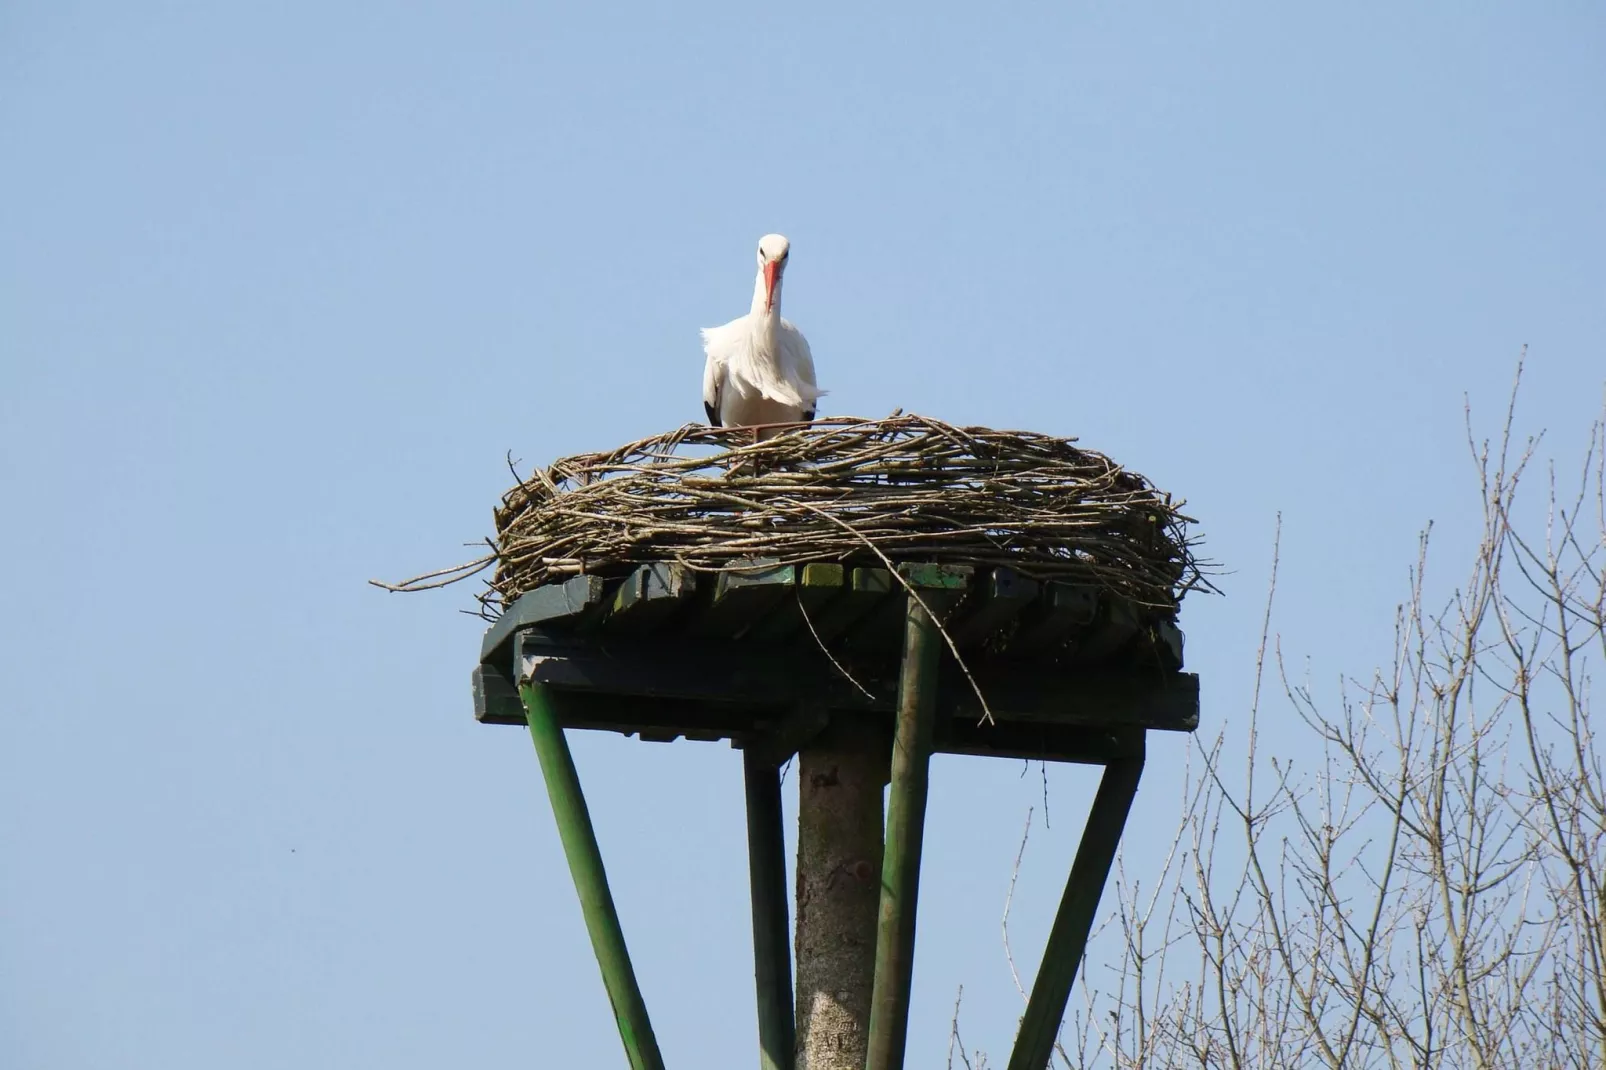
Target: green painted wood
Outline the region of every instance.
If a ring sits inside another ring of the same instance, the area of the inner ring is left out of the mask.
[[[1029,655],[1041,653],[1063,644],[1073,635],[1091,626],[1097,618],[1099,591],[1092,587],[1052,582],[1045,586],[1038,600],[1023,613],[1020,627],[1008,644],[1008,652],[1015,655]]]
[[[1154,623],[1152,644],[1157,653],[1160,667],[1166,671],[1180,671],[1184,666],[1184,635],[1178,626],[1173,621],[1161,619]]]
[[[685,738],[686,733],[683,729],[676,727],[649,727],[643,726],[636,731],[635,735],[644,742],[669,743]]]
[[[757,1009],[761,1070],[793,1070],[795,1035],[786,863],[780,777],[777,766],[761,761],[750,751],[744,753],[744,776]]]
[[[765,764],[778,766],[791,758],[830,725],[829,710],[823,704],[805,703],[780,720],[766,723],[763,729],[739,743],[753,759]]]
[[[820,614],[811,617],[813,632],[805,628],[798,636],[797,643],[810,646],[816,645],[816,636],[821,643],[830,643],[879,604],[887,600],[896,584],[890,572],[879,568],[855,567],[849,572],[847,581],[840,595],[826,604]]]
[[[539,624],[548,627],[578,624],[583,619],[601,614],[608,582],[596,576],[576,576],[560,583],[548,584],[520,596],[487,631],[482,642],[481,661],[501,666],[510,655],[513,636],[518,630]]]
[[[517,690],[504,673],[483,663],[474,668],[471,678],[475,717],[480,723],[495,723],[524,724],[525,716],[522,701]]]
[[[1100,600],[1100,612],[1096,621],[1086,634],[1078,639],[1070,649],[1071,659],[1078,664],[1097,664],[1111,660],[1129,646],[1139,634],[1140,622],[1137,610],[1129,600],[1106,592]]]
[[[1141,755],[1115,760],[1107,765],[1089,815],[1024,1014],[1007,1070],[1044,1070],[1048,1065],[1099,903],[1141,776],[1144,760]]]
[[[642,566],[630,574],[615,592],[609,613],[602,623],[603,632],[609,634],[642,634],[664,625],[688,603],[695,590],[695,576],[688,570],[676,564],[657,563]]]
[[[775,707],[759,707],[703,700],[569,691],[553,687],[548,690],[548,702],[565,728],[613,732],[634,737],[646,733],[649,739],[669,740],[679,736],[690,739],[740,741],[753,736],[753,726],[777,715]],[[525,725],[522,711],[518,721],[486,722]]]
[[[705,577],[702,599],[692,598],[700,583],[690,571],[666,562],[642,567],[623,580],[580,575],[524,594],[484,634],[481,660],[500,668],[509,656],[513,634],[528,627],[581,633],[594,629],[607,613],[609,634],[643,634],[663,625],[669,616],[707,638],[743,638],[760,644],[799,638],[805,630],[801,605],[828,641],[851,629],[858,633],[848,645],[891,650],[900,642],[901,616],[895,595],[897,584],[882,570],[816,562],[801,566],[768,566]],[[1058,656],[1078,665],[1093,665],[1123,657],[1170,672],[1182,667],[1182,637],[1174,622],[1137,609],[1131,603],[1088,587],[1055,583],[1040,585],[1005,568],[988,569],[945,623],[958,646],[972,648],[1018,619],[1005,653],[1014,656]],[[969,566],[903,564],[898,570],[922,589],[965,587]]]
[[[966,590],[972,582],[975,572],[973,566],[935,563],[907,563],[898,565],[897,572],[913,586],[920,589],[962,591]]]
[[[1020,758],[1081,764],[1106,765],[1114,760],[1142,753],[1145,729],[1109,728],[1015,722],[980,724],[969,720],[956,719],[940,723],[935,749],[939,753],[999,758]]]
[[[850,706],[867,704],[865,697],[851,698],[852,686],[824,671],[828,664],[822,655],[811,658],[798,651],[733,650],[731,642],[680,641],[652,636],[605,638],[600,642],[573,641],[565,637],[529,632],[519,634],[515,646],[519,683],[532,682],[572,691],[669,699],[685,699],[748,707],[771,707],[777,716],[804,700],[827,694]]]
[[[841,564],[811,563],[800,567],[796,586],[791,599],[783,597],[780,603],[768,617],[758,622],[744,638],[756,643],[771,644],[789,641],[809,632],[804,613],[811,622],[817,620],[826,605],[840,594],[844,586],[847,570]]]
[[[751,751],[763,761],[779,765],[792,757],[829,724],[823,716],[772,721],[773,711],[730,706],[716,709],[705,702],[553,691],[548,698],[565,728],[614,732],[655,742],[685,741],[725,741]],[[1131,751],[1122,735],[1142,729],[1040,721],[1001,720],[995,724],[980,724],[971,717],[939,718],[936,753],[1102,765]],[[498,711],[485,717],[481,723],[526,726],[522,703],[516,717]],[[754,725],[770,726],[755,733]]]
[[[1160,674],[1117,669],[1046,668],[1034,663],[996,661],[975,665],[974,676],[996,718],[1014,722],[1115,728],[1124,727],[1168,731],[1193,731],[1199,726],[1200,677],[1189,673]],[[981,721],[984,711],[974,689],[957,669],[945,666],[939,701],[943,715],[959,721]]]
[[[690,626],[693,635],[709,638],[738,638],[769,614],[782,598],[791,594],[797,583],[797,566],[771,564],[749,570],[722,572],[713,577],[710,601]]]
[[[851,650],[871,652],[899,650],[904,642],[906,588],[893,579],[892,594],[854,624],[845,634],[844,642]],[[961,600],[975,574],[971,566],[909,563],[898,565],[898,573],[920,596],[930,610],[942,618]]]
[[[1008,665],[993,665],[979,671],[978,681],[988,694],[997,722],[985,725],[969,683],[951,666],[944,666],[939,687],[937,751],[1018,759],[1103,763],[1130,751],[1119,739],[1147,728],[1189,732],[1198,726],[1199,680],[1187,673],[1158,678],[1151,674],[1097,672],[1043,675],[1040,666],[1025,666],[1015,675]],[[635,735],[646,732],[650,738],[722,739],[753,750],[774,764],[782,763],[826,727],[823,715],[810,716],[793,691],[775,690],[762,702],[731,701],[742,694],[717,695],[682,681],[671,687],[649,681],[652,695],[551,687],[547,699],[564,727]],[[676,663],[678,651],[631,646],[617,652],[631,664],[649,656]],[[837,708],[890,712],[892,705],[871,704],[855,693]],[[515,718],[494,712],[485,715],[484,724],[526,724],[522,704]],[[608,662],[592,666],[593,679],[605,679]],[[767,663],[766,669],[784,673],[788,663],[783,659]],[[677,663],[669,667],[679,673],[698,668]],[[579,673],[561,673],[557,678],[575,680]]]
[[[942,643],[935,621],[919,602],[907,599],[904,643],[886,825],[873,987],[866,1064],[867,1070],[901,1070],[905,1054],[913,971],[918,891],[929,774],[936,719],[937,670]],[[932,573],[917,573],[910,581],[940,579]],[[956,579],[956,585],[945,589],[958,593],[966,577]]]
[[[735,657],[730,643],[673,642],[652,638],[598,642],[581,638],[521,632],[515,646],[520,681],[541,683],[570,692],[706,703],[712,711],[739,709],[767,720],[780,720],[802,703],[813,702],[841,710],[892,711],[894,696],[877,690],[866,698],[816,651],[745,648]],[[971,668],[995,715],[1004,719],[1095,726],[1122,726],[1191,732],[1198,724],[1199,684],[1197,675],[1070,668],[985,658]],[[945,665],[937,703],[941,716],[980,719],[982,709],[971,686],[955,665]]]
[[[1012,622],[1028,606],[1037,599],[1041,586],[1035,581],[1006,568],[994,568],[956,611],[956,619],[947,625],[956,645],[962,648],[978,646]]]
[[[956,672],[943,671],[939,687],[937,752],[1101,764],[1130,750],[1119,743],[1123,735],[1146,730],[1190,731],[1198,726],[1199,678],[1189,673],[1158,681],[1146,675],[1091,674],[1069,682],[1062,675],[1034,683],[985,674],[978,679],[990,696],[997,723],[985,724],[968,682]],[[825,729],[825,718],[802,707],[773,703],[743,705],[702,696],[634,695],[552,688],[548,700],[564,727],[670,739],[680,735],[690,739],[729,740],[778,765]],[[516,720],[486,716],[485,724],[525,724],[522,705]],[[864,704],[859,710],[887,709]]]
[[[1176,673],[1184,667],[1184,636],[1173,620],[1161,618],[1145,620],[1141,625],[1135,640],[1128,645],[1119,657],[1111,659],[1111,664],[1162,673]]]
[[[564,732],[547,701],[544,687],[525,685],[520,692],[526,709],[528,726],[539,759],[556,823],[582,908],[583,915],[626,1053],[632,1070],[663,1070],[663,1061],[632,966],[610,890],[595,833]]]
[[[829,592],[833,593],[844,585],[847,571],[843,565],[831,563],[810,563],[802,567],[800,583],[804,588],[817,588],[823,593]]]

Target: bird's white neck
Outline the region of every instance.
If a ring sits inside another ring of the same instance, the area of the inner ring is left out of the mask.
[[[757,275],[751,307],[751,318],[756,323],[762,323],[765,331],[773,336],[780,315],[782,280],[778,273],[774,288],[773,301],[767,303],[766,285],[764,272],[761,268]]]

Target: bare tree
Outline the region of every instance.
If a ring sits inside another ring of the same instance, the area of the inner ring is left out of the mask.
[[[1425,605],[1430,542],[1426,532],[1395,624],[1392,662],[1369,679],[1346,679],[1331,702],[1290,677],[1272,633],[1269,594],[1248,724],[1227,725],[1213,743],[1195,745],[1182,825],[1155,887],[1145,890],[1118,867],[1102,942],[1125,950],[1115,961],[1084,965],[1079,1005],[1066,1024],[1055,1060],[1067,1067],[1336,1067],[1509,1068],[1606,1066],[1606,777],[1591,719],[1592,675],[1606,660],[1606,419],[1593,424],[1582,464],[1568,483],[1535,461],[1539,440],[1514,436],[1515,386],[1500,436],[1492,443],[1467,434],[1483,505],[1481,535],[1463,584],[1441,604]],[[1269,669],[1311,736],[1298,761],[1265,752],[1258,734],[1263,675]],[[1228,766],[1228,738],[1242,741],[1242,757]],[[1518,493],[1538,482],[1543,501]]]

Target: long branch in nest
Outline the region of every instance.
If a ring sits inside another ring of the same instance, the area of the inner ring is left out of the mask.
[[[613,450],[565,458],[519,482],[497,508],[491,555],[386,588],[414,591],[452,583],[495,565],[493,576],[478,599],[490,620],[522,593],[575,574],[619,575],[642,563],[670,560],[706,572],[740,567],[762,558],[776,563],[941,561],[1007,567],[1032,578],[1096,585],[1157,610],[1173,610],[1188,590],[1207,586],[1181,506],[1142,477],[1067,438],[953,425],[910,414],[882,419],[834,418],[795,426],[757,443],[752,429],[690,426]]]

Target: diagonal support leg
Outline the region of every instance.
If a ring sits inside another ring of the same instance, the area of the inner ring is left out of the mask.
[[[795,1034],[781,790],[779,769],[748,750],[743,752],[753,936],[761,1070],[793,1070]]]
[[[1043,1070],[1048,1065],[1097,909],[1141,776],[1145,757],[1141,753],[1116,759],[1106,764],[1029,999],[1007,1070]]]
[[[589,814],[564,732],[549,704],[544,686],[527,684],[519,688],[564,850],[582,907],[584,918],[632,1070],[663,1070],[663,1062],[631,964]]]
[[[866,1066],[870,1070],[902,1070],[906,1044],[916,922],[917,898],[928,785],[929,761],[933,749],[939,637],[935,622],[912,597],[908,600],[886,829],[874,978]]]

